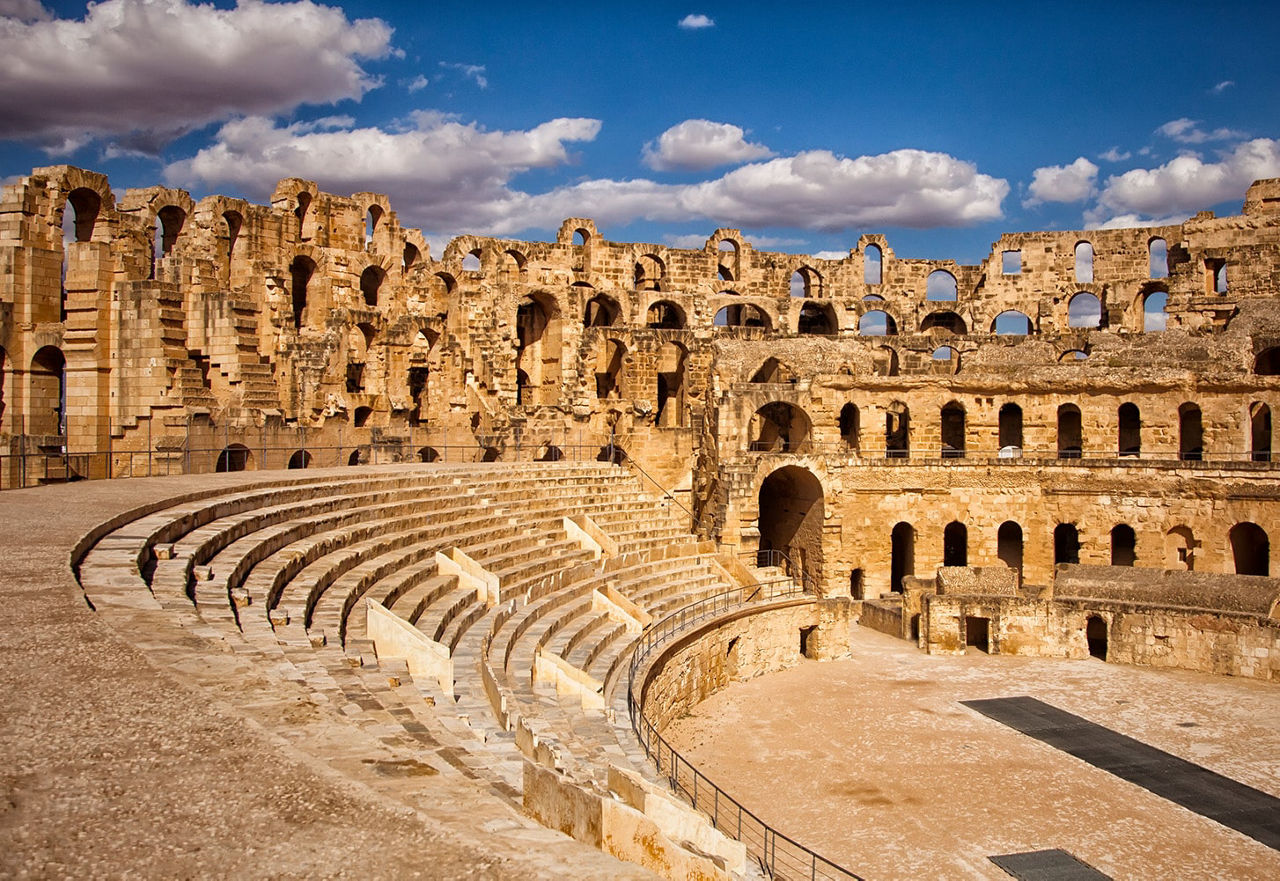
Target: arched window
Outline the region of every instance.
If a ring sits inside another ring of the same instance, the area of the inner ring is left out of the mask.
[[[74,213],[74,242],[87,242],[91,241],[97,218],[101,208],[101,198],[98,193],[90,189],[82,187],[74,189],[68,194],[67,201]]]
[[[895,401],[886,409],[885,440],[886,458],[909,458],[910,423],[909,410],[906,404]]]
[[[1111,529],[1111,565],[1131,567],[1136,564],[1136,535],[1132,527],[1125,524],[1120,524]]]
[[[807,266],[801,266],[791,275],[789,292],[792,297],[820,297],[822,293],[822,279],[820,274],[812,268]]]
[[[1081,413],[1078,407],[1072,404],[1064,404],[1059,406],[1057,413],[1057,454],[1059,459],[1078,459],[1082,457],[1082,426]]]
[[[419,261],[421,257],[421,252],[413,243],[406,242],[404,246],[402,257],[402,271],[406,273],[413,269]]]
[[[966,416],[964,408],[960,403],[953,401],[944,406],[941,411],[941,423],[940,427],[941,441],[941,458],[964,458],[966,450]]]
[[[941,311],[931,313],[925,316],[920,325],[921,332],[939,332],[946,334],[963,335],[967,333],[967,327],[962,317],[953,311]]]
[[[627,347],[620,341],[615,339],[606,339],[602,343],[595,373],[597,398],[602,400],[612,396],[616,398],[621,392],[621,381]]]
[[[309,209],[312,201],[312,197],[310,193],[304,190],[298,193],[296,199],[297,204],[295,208],[294,213],[299,222],[299,234],[300,240],[306,240],[310,238]]]
[[[1186,461],[1198,461],[1203,459],[1203,433],[1202,414],[1200,408],[1192,403],[1185,403],[1179,407],[1179,459]]]
[[[32,359],[28,378],[29,406],[25,429],[29,435],[66,435],[66,360],[61,350],[53,346],[45,346],[36,351]]]
[[[1023,565],[1023,530],[1017,522],[1007,521],[1000,525],[997,536],[997,556],[1006,566],[1020,572]]]
[[[1125,403],[1118,409],[1118,452],[1120,456],[1125,457],[1131,456],[1135,457],[1141,455],[1141,418],[1139,409],[1134,403]]]
[[[587,245],[590,239],[590,234],[585,228],[579,228],[575,230],[573,237],[573,244],[580,247]]]
[[[675,303],[663,300],[654,303],[647,309],[647,327],[658,329],[682,329],[685,325],[685,318],[683,310]]]
[[[864,283],[868,285],[878,285],[882,283],[882,252],[879,246],[871,244],[864,249]]]
[[[1194,549],[1197,545],[1190,527],[1180,525],[1169,528],[1165,538],[1165,556],[1164,565],[1166,569],[1175,570],[1191,571],[1194,567]]]
[[[1077,283],[1083,284],[1092,283],[1094,278],[1094,272],[1093,268],[1094,256],[1093,246],[1088,241],[1080,241],[1075,248],[1075,279]]]
[[[896,324],[888,313],[882,310],[872,310],[863,314],[859,320],[858,327],[859,335],[868,336],[876,336],[895,335],[897,331]]]
[[[1273,346],[1262,351],[1256,355],[1254,365],[1254,374],[1268,376],[1280,376],[1280,346]]]
[[[857,451],[859,446],[860,422],[860,415],[857,406],[852,403],[847,403],[842,407],[839,417],[839,427],[840,435],[846,449]]]
[[[1149,250],[1149,278],[1154,279],[1163,279],[1169,276],[1167,245],[1163,238],[1156,237],[1149,240],[1148,246]]]
[[[793,382],[795,378],[794,373],[784,364],[774,357],[770,357],[764,361],[760,368],[751,376],[750,383],[774,383]]]
[[[816,303],[805,303],[801,309],[798,321],[798,330],[799,334],[820,335],[834,335],[837,331],[836,320],[833,309],[828,305]]]
[[[962,522],[952,521],[944,528],[943,539],[943,566],[968,566],[967,549],[967,528]]]
[[[1250,448],[1252,461],[1270,462],[1272,455],[1272,418],[1269,406],[1260,402],[1254,402],[1250,408]]]
[[[900,593],[904,591],[903,578],[914,575],[914,556],[915,530],[909,523],[900,522],[893,527],[891,534],[891,560],[890,587],[893,592]]]
[[[634,266],[634,289],[638,291],[656,291],[661,289],[661,282],[665,274],[665,264],[657,256],[651,254],[641,256]]]
[[[1008,310],[997,315],[992,325],[992,332],[1001,335],[1029,335],[1032,331],[1032,326],[1030,318],[1022,312],[1015,310]]]
[[[617,301],[607,295],[598,294],[587,301],[584,311],[584,327],[612,327],[618,319],[621,311]]]
[[[312,458],[310,453],[304,450],[297,450],[291,456],[286,467],[290,470],[305,469],[311,466]]]
[[[251,451],[245,446],[237,443],[227,446],[219,453],[215,465],[215,472],[233,472],[251,470],[253,464]]]
[[[750,450],[760,452],[798,452],[806,450],[811,421],[802,409],[784,402],[772,402],[761,407],[752,418],[750,432],[752,438]]]
[[[314,261],[304,255],[298,255],[293,261],[290,267],[291,279],[291,296],[295,328],[300,329],[304,323],[308,294],[308,287],[316,267]]]
[[[481,255],[481,250],[476,248],[464,256],[461,266],[462,270],[468,272],[480,272],[482,268]]]
[[[1023,415],[1021,407],[1013,403],[1005,403],[999,411],[999,454],[1001,458],[1020,458],[1023,445]]]
[[[713,325],[717,327],[752,327],[766,329],[771,329],[771,322],[769,316],[764,310],[752,304],[732,304],[719,309],[713,319]]]
[[[385,272],[378,266],[369,266],[362,273],[360,279],[360,287],[365,305],[372,307],[378,306],[378,295],[380,287],[385,279]]]
[[[685,425],[685,375],[687,351],[683,345],[674,341],[669,341],[660,349],[656,366],[657,380],[656,396],[657,408],[654,415],[655,423],[662,427],[679,427]]]
[[[1269,576],[1269,538],[1265,530],[1252,522],[1241,522],[1231,528],[1229,538],[1234,565],[1235,573],[1241,575]]]
[[[1078,564],[1080,546],[1078,530],[1074,523],[1059,523],[1054,530],[1054,564]]]
[[[1143,332],[1154,332],[1165,331],[1167,324],[1167,317],[1166,313],[1168,294],[1162,291],[1156,291],[1146,295],[1143,299]]]
[[[1072,297],[1068,306],[1068,323],[1069,327],[1097,328],[1101,326],[1102,309],[1099,299],[1093,294],[1086,292],[1079,292]]]
[[[155,277],[155,268],[154,261],[169,256],[175,245],[185,223],[186,213],[181,207],[171,205],[161,208],[156,214],[156,232],[152,276]]]
[[[958,297],[958,287],[956,279],[951,273],[945,270],[935,270],[928,276],[926,286],[926,301],[956,301]]]
[[[365,235],[364,239],[366,248],[372,247],[374,236],[383,215],[383,209],[379,206],[375,204],[370,206],[366,214]]]

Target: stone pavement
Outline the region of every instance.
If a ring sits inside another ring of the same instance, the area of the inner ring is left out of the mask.
[[[88,608],[68,566],[71,547],[86,531],[115,512],[198,488],[243,486],[280,472],[91,482],[0,493],[0,758],[5,796],[0,805],[0,876],[31,877],[514,878],[638,878],[651,876],[536,824],[471,782],[414,759],[345,721],[337,709],[317,702],[304,689],[179,627],[174,617],[145,608],[96,612]]]

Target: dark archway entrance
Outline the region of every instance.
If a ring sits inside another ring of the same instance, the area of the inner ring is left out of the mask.
[[[1090,656],[1098,658],[1105,661],[1107,657],[1108,640],[1106,623],[1100,616],[1090,615],[1086,623],[1086,638]]]
[[[1251,522],[1237,523],[1230,531],[1229,537],[1236,574],[1269,576],[1269,537],[1262,528]]]
[[[967,528],[964,524],[954,520],[945,527],[943,539],[943,566],[967,566]]]
[[[1125,524],[1121,524],[1114,527],[1111,532],[1111,566],[1134,566],[1136,562],[1136,534],[1132,527]]]
[[[1054,564],[1078,564],[1080,547],[1078,529],[1073,523],[1060,523],[1054,529]]]
[[[243,444],[231,444],[223,449],[218,456],[215,466],[216,472],[232,472],[249,470],[252,463],[251,451]]]
[[[914,554],[915,532],[913,527],[909,523],[901,522],[894,526],[891,536],[891,591],[900,593],[904,591],[903,578],[914,575]]]
[[[819,583],[822,571],[822,531],[824,519],[824,501],[822,485],[808,469],[795,466],[787,466],[774,471],[762,483],[759,493],[760,565],[777,565],[779,561],[770,559],[770,551],[780,551],[789,558],[793,577],[802,573],[814,583]]]

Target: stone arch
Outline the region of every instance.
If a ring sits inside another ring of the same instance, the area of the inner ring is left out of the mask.
[[[751,327],[772,330],[772,321],[767,311],[763,308],[752,303],[731,303],[720,308],[716,313],[713,320],[713,326],[722,327]]]
[[[882,283],[883,277],[883,251],[877,244],[867,244],[863,251],[864,285],[878,285]]]
[[[1280,376],[1280,346],[1272,346],[1259,352],[1255,357],[1253,370],[1255,374],[1266,376]]]
[[[386,277],[386,272],[380,267],[373,264],[364,269],[361,274],[359,284],[365,306],[377,308],[379,291]]]
[[[1150,238],[1147,243],[1148,247],[1149,279],[1163,279],[1169,276],[1168,252],[1166,239],[1156,236]]]
[[[1007,458],[1020,456],[1023,445],[1023,410],[1017,403],[1009,402],[1001,406],[998,416],[998,446],[1001,457]]]
[[[354,412],[352,422],[353,427],[358,428],[366,427],[367,423],[373,412],[372,408],[368,406],[358,406]]]
[[[1250,436],[1250,460],[1264,462],[1271,461],[1272,455],[1272,442],[1273,430],[1271,409],[1267,404],[1260,402],[1254,402],[1249,408]]]
[[[776,383],[793,382],[795,378],[793,371],[785,364],[775,357],[768,357],[752,376],[749,382],[756,383]]]
[[[504,281],[511,283],[521,281],[527,277],[527,258],[520,250],[513,248],[509,248],[504,250],[500,256],[501,276]]]
[[[954,302],[958,300],[958,284],[954,275],[946,270],[938,269],[930,273],[926,281],[926,301],[935,302]]]
[[[669,300],[659,300],[652,303],[648,308],[646,315],[646,321],[647,327],[657,329],[682,329],[687,325],[684,310],[677,304]]]
[[[611,327],[618,321],[621,315],[621,307],[617,300],[610,296],[600,293],[590,298],[585,305],[583,323],[584,327]]]
[[[1269,537],[1265,530],[1254,523],[1245,521],[1235,524],[1231,529],[1228,535],[1235,574],[1242,575],[1270,576],[1269,558],[1270,554]]]
[[[1070,349],[1062,352],[1058,358],[1058,362],[1069,364],[1089,359],[1088,351],[1083,349]]]
[[[1074,273],[1076,283],[1081,284],[1092,283],[1094,278],[1094,250],[1090,241],[1078,241],[1074,250]]]
[[[369,206],[366,212],[366,218],[364,236],[365,247],[368,248],[372,247],[374,238],[385,211],[382,206],[375,203]]]
[[[1115,566],[1133,567],[1137,562],[1136,534],[1133,528],[1126,524],[1118,524],[1112,528],[1110,535],[1111,545],[1110,565]]]
[[[595,372],[596,390],[597,398],[602,400],[610,397],[619,397],[622,393],[622,381],[627,347],[621,340],[610,338],[601,340]]]
[[[1118,454],[1123,457],[1137,457],[1141,455],[1141,438],[1142,424],[1140,411],[1137,405],[1131,402],[1126,402],[1118,408]]]
[[[1164,331],[1167,326],[1167,316],[1168,294],[1165,290],[1156,289],[1146,292],[1139,297],[1142,317],[1142,331],[1147,332],[1157,332]]]
[[[1057,456],[1061,459],[1077,459],[1082,457],[1082,418],[1080,408],[1074,404],[1063,404],[1058,407],[1057,414]]]
[[[858,334],[864,336],[891,336],[897,334],[897,326],[892,316],[885,310],[878,309],[865,312],[858,320]]]
[[[402,253],[402,272],[406,274],[415,269],[421,258],[421,251],[414,243],[406,241]]]
[[[1054,564],[1079,564],[1080,541],[1078,529],[1075,523],[1060,523],[1055,526],[1054,533]]]
[[[821,297],[823,293],[823,280],[821,274],[811,266],[805,265],[799,265],[790,276],[789,289],[789,294],[793,297],[814,298]]]
[[[1102,324],[1102,311],[1101,302],[1097,296],[1089,292],[1081,291],[1073,295],[1068,304],[1068,326],[1083,328],[1100,328]]]
[[[1010,568],[1020,573],[1023,567],[1024,545],[1023,529],[1017,522],[1010,520],[1002,523],[999,527],[997,533],[997,553],[998,559]]]
[[[1186,461],[1198,461],[1204,459],[1204,439],[1202,411],[1199,406],[1192,402],[1188,402],[1181,405],[1178,410],[1179,424],[1179,459]]]
[[[1033,331],[1033,325],[1031,319],[1024,313],[1018,310],[1005,310],[996,316],[991,325],[991,332],[998,335],[1008,335],[1023,336],[1030,335]]]
[[[910,420],[909,407],[901,401],[893,401],[885,409],[885,444],[886,458],[908,458],[910,450]]]
[[[807,450],[811,426],[811,421],[803,409],[790,403],[775,401],[761,406],[752,417],[749,432],[751,439],[750,450],[762,452],[801,452]]]
[[[957,521],[952,521],[945,526],[943,534],[943,566],[968,566],[968,545],[967,528],[964,523]]]
[[[685,425],[686,382],[685,377],[688,351],[684,345],[675,341],[668,341],[659,350],[656,368],[657,385],[656,390],[657,407],[654,418],[656,424],[662,427],[679,427]]]
[[[841,439],[846,449],[858,452],[860,440],[860,415],[858,407],[851,402],[843,405],[839,415],[838,427]]]
[[[43,346],[33,355],[28,376],[28,413],[25,428],[26,433],[36,435],[66,435],[66,360],[62,351],[56,346]]]
[[[966,414],[964,406],[959,402],[953,400],[944,405],[940,412],[940,427],[941,447],[940,452],[942,458],[963,458],[966,454]]]
[[[890,591],[896,593],[904,593],[904,577],[915,575],[915,546],[916,536],[914,527],[908,522],[899,522],[892,528],[890,536]]]
[[[958,313],[948,310],[933,311],[925,316],[920,325],[920,332],[949,335],[963,335],[968,332],[966,323]]]
[[[425,446],[418,449],[417,454],[418,461],[424,463],[429,463],[437,461],[440,457],[439,452],[433,447],[429,446]]]
[[[805,302],[801,308],[797,323],[797,332],[803,335],[835,335],[838,331],[838,326],[834,308],[828,303]]]
[[[1108,653],[1108,630],[1106,621],[1099,615],[1091,614],[1086,617],[1085,634],[1089,655],[1106,661]]]
[[[662,290],[662,283],[666,275],[666,264],[657,254],[647,253],[640,256],[634,264],[633,281],[633,289],[639,291],[657,291]]]
[[[893,347],[881,345],[872,350],[872,368],[875,375],[892,377],[899,375],[899,360],[897,352]]]
[[[295,329],[300,330],[308,316],[306,311],[308,302],[309,286],[316,270],[316,262],[309,257],[304,255],[297,255],[290,265],[291,287],[291,298],[293,310],[293,318]]]
[[[231,279],[231,266],[236,254],[236,247],[244,222],[244,216],[239,210],[229,209],[221,213],[222,229],[219,238],[219,256],[223,279],[229,286]]]
[[[232,472],[254,470],[254,460],[252,452],[246,445],[235,443],[223,448],[215,461],[215,472]]]
[[[312,462],[312,454],[304,450],[295,450],[288,461],[287,469],[292,470],[297,470],[309,468]]]
[[[797,466],[785,466],[770,473],[762,482],[758,493],[759,511],[758,519],[760,564],[770,565],[769,551],[780,551],[789,559],[789,574],[796,578],[802,573],[810,583],[821,584],[823,561],[822,537],[824,518],[824,490],[818,478],[808,469]]]
[[[151,272],[151,278],[155,278],[157,262],[171,254],[185,225],[188,211],[176,204],[167,204],[155,213],[155,234]]]
[[[72,210],[74,217],[74,242],[88,242],[92,240],[95,227],[103,202],[102,196],[96,190],[83,186],[72,189],[67,195],[66,203]]]
[[[516,366],[518,373],[523,373],[527,379],[527,385],[533,392],[533,396],[527,399],[521,395],[521,404],[554,404],[559,393],[562,323],[558,302],[547,292],[539,291],[524,296],[517,306],[515,319],[516,339]]]

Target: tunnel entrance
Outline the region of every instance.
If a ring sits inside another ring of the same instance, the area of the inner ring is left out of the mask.
[[[785,565],[793,577],[804,575],[815,582],[822,576],[822,534],[824,502],[822,486],[816,477],[806,469],[796,466],[786,466],[771,473],[762,483],[759,493],[759,564],[764,565]],[[774,559],[770,551],[780,551],[789,558],[790,564]]]

